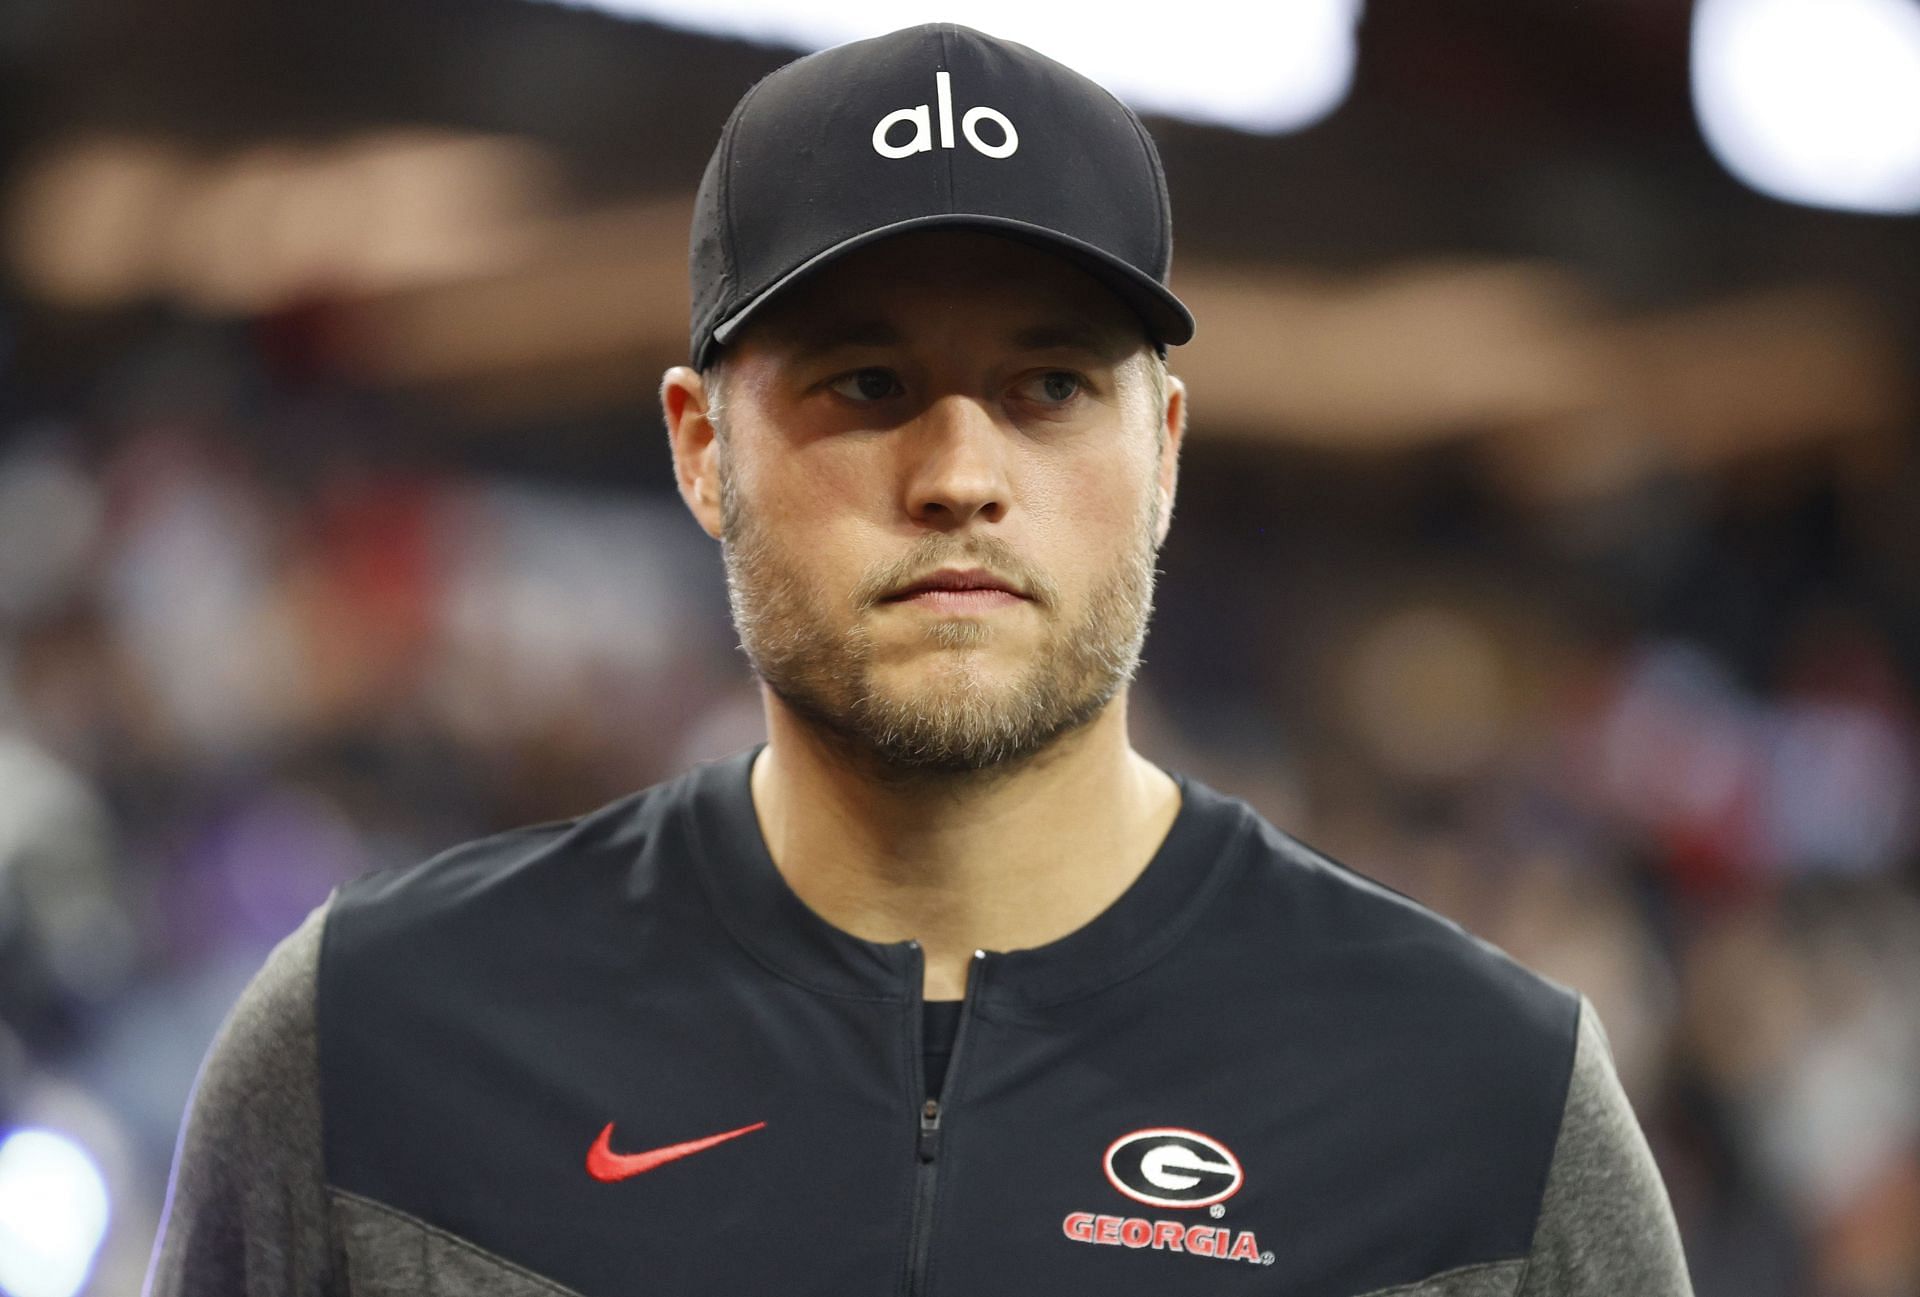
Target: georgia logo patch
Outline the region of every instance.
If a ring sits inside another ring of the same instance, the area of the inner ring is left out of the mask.
[[[1198,1132],[1176,1128],[1151,1128],[1123,1135],[1107,1148],[1103,1164],[1108,1179],[1121,1193],[1150,1206],[1196,1209],[1226,1200],[1240,1189],[1245,1175],[1237,1158],[1222,1143]]]
[[[1267,1266],[1275,1264],[1275,1253],[1261,1248],[1254,1231],[1219,1223],[1227,1212],[1224,1202],[1240,1190],[1246,1177],[1238,1158],[1221,1142],[1197,1131],[1172,1126],[1135,1130],[1111,1142],[1101,1164],[1112,1188],[1139,1203],[1158,1208],[1205,1209],[1205,1217],[1171,1220],[1084,1211],[1069,1212],[1062,1222],[1063,1236],[1076,1243],[1166,1252]]]

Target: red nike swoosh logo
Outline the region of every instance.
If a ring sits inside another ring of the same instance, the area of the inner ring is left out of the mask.
[[[586,1169],[595,1178],[604,1182],[616,1182],[654,1169],[667,1163],[698,1153],[722,1143],[763,1128],[767,1122],[761,1121],[740,1128],[693,1140],[632,1154],[618,1154],[611,1151],[610,1142],[615,1123],[608,1123],[587,1154]]]

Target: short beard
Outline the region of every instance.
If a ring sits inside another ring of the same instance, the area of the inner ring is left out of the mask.
[[[1129,551],[1072,626],[1054,625],[1022,676],[1008,687],[990,688],[964,657],[943,664],[936,681],[908,693],[884,693],[874,684],[874,644],[861,617],[889,593],[938,565],[978,563],[1022,585],[1045,615],[1060,609],[1059,588],[995,537],[929,535],[858,583],[838,618],[742,506],[722,449],[723,544],[730,604],[744,653],[765,685],[843,757],[872,777],[903,785],[1011,775],[1099,716],[1137,671],[1152,606],[1159,513],[1158,493],[1149,489]],[[937,649],[957,654],[988,641],[992,627],[975,621],[939,621],[927,629]]]

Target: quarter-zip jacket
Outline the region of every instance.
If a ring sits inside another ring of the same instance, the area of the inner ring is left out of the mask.
[[[1673,1216],[1588,1004],[1417,904],[1305,847],[1238,802],[1185,778],[1173,829],[1131,889],[1088,925],[1042,948],[976,955],[944,1089],[929,1100],[922,1068],[921,950],[855,939],[819,918],[785,885],[756,827],[745,752],[568,823],[513,832],[344,886],[273,954],[210,1051],[186,1122],[150,1290],[159,1297],[461,1294],[465,1297],[817,1294],[850,1297],[1267,1294],[1303,1297],[1688,1293]]]

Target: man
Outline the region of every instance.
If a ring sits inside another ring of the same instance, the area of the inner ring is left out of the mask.
[[[1178,1294],[1686,1294],[1688,1283],[1665,1195],[1588,1005],[1427,911],[1312,852],[1234,801],[1153,767],[1129,747],[1125,706],[1173,503],[1186,400],[1162,350],[1191,336],[1191,317],[1165,286],[1171,238],[1159,160],[1134,115],[1089,81],[1019,46],[943,24],[847,46],[788,65],[746,95],[721,136],[695,209],[693,366],[668,372],[662,398],[682,497],[725,552],[735,621],[764,693],[769,742],[571,822],[516,832],[345,886],[272,956],[211,1052],[186,1126],[152,1290],[159,1294]]]

